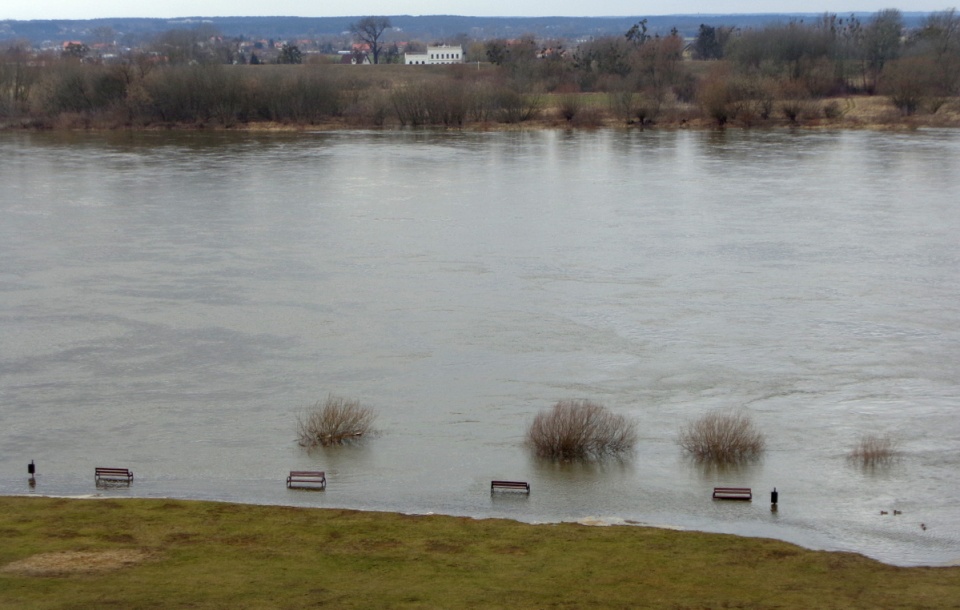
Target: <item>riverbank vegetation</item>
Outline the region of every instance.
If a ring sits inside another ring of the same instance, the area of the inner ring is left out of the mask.
[[[898,10],[884,10],[866,19],[828,14],[810,21],[798,20],[745,30],[704,24],[694,39],[684,39],[677,32],[650,34],[643,19],[623,35],[575,43],[533,39],[474,41],[467,49],[468,63],[456,65],[333,65],[316,56],[308,63],[292,48],[277,57],[293,57],[304,63],[236,64],[236,53],[217,51],[197,36],[167,34],[155,51],[132,52],[110,61],[89,58],[74,46],[55,56],[36,56],[17,43],[8,43],[0,55],[0,125],[33,128],[148,128],[189,127],[236,128],[371,127],[433,126],[486,128],[528,124],[574,127],[611,125],[654,126],[734,126],[795,125],[873,126],[960,125],[960,16],[953,10],[930,14],[918,27],[908,31]]]
[[[529,427],[525,438],[537,456],[562,461],[599,459],[624,455],[632,450],[637,440],[636,423],[622,415],[612,413],[601,405],[587,400],[564,400],[555,404],[552,409],[537,413]]]
[[[960,568],[896,568],[854,554],[811,551],[773,540],[627,526],[593,527],[572,524],[532,525],[503,520],[397,514],[154,499],[75,499],[0,497],[0,608],[186,607],[195,608],[297,608],[322,605],[340,608],[751,607],[806,608],[949,608],[960,598]]]

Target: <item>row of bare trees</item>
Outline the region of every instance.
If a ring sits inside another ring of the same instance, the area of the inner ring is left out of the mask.
[[[486,42],[486,58],[519,79],[535,83],[543,91],[562,92],[596,91],[610,93],[613,104],[633,108],[633,119],[641,122],[656,117],[664,106],[697,102],[704,115],[721,124],[737,119],[748,123],[766,120],[778,113],[794,123],[802,118],[805,109],[814,107],[805,100],[852,94],[887,94],[903,114],[913,114],[925,104],[933,112],[948,98],[960,97],[960,18],[954,9],[929,14],[917,28],[907,30],[901,12],[890,8],[864,19],[826,14],[814,20],[796,20],[741,31],[732,27],[701,25],[697,38],[689,46],[675,31],[664,36],[648,33],[645,20],[637,23],[623,36],[598,38],[581,44],[574,49],[565,49],[558,43],[540,43],[528,37],[514,41],[494,40]]]
[[[693,48],[697,57],[724,58],[708,76],[700,90],[705,111],[722,123],[746,108],[751,114],[762,115],[772,99],[795,100],[856,93],[888,95],[903,114],[913,114],[926,101],[934,111],[945,99],[960,95],[960,15],[953,9],[928,15],[918,28],[907,30],[899,10],[889,9],[876,13],[864,22],[854,16],[845,19],[829,13],[811,22],[795,21],[740,32],[731,28],[702,26]]]
[[[362,125],[383,125],[386,121],[403,126],[441,125],[455,128],[471,122],[497,121],[511,124],[535,118],[543,108],[543,97],[514,80],[486,79],[473,81],[447,78],[403,81],[385,88],[383,83],[361,68],[333,69],[323,66],[274,66],[258,67],[213,65],[139,66],[133,62],[110,65],[58,62],[24,77],[15,71],[30,69],[16,64],[3,65],[11,73],[0,72],[0,90],[7,94],[0,108],[0,119],[20,119],[36,125],[66,125],[57,119],[70,119],[74,126],[95,124],[104,127],[207,124],[229,127],[240,124],[265,121],[292,124],[316,124],[332,120],[347,120]]]
[[[881,84],[881,76],[888,65],[900,59],[926,57],[938,65],[938,76],[943,76],[945,89],[956,95],[959,76],[956,63],[960,58],[960,18],[954,9],[930,14],[918,29],[907,31],[902,15],[898,10],[888,9],[874,14],[866,23],[853,16],[845,19],[829,14],[811,23],[796,22],[743,33],[730,39],[726,52],[739,67],[768,72],[775,76],[786,76],[795,80],[805,80],[814,93],[828,93],[831,88],[870,92],[876,92]]]
[[[334,70],[328,65],[246,67],[212,60],[206,32],[158,38],[156,43],[170,52],[130,54],[111,64],[90,63],[68,54],[58,57],[38,57],[25,45],[12,44],[0,49],[0,119],[48,122],[63,114],[109,125],[215,122],[224,125],[258,121],[313,123],[346,116],[363,124],[436,125],[456,126],[483,121],[521,122],[539,116],[547,93],[561,101],[559,111],[568,121],[591,110],[574,97],[583,92],[605,93],[608,102],[604,111],[620,120],[645,124],[678,107],[721,124],[734,121],[750,124],[778,116],[797,123],[812,106],[808,101],[835,95],[883,93],[906,115],[923,110],[933,112],[960,93],[960,16],[953,10],[930,14],[917,29],[906,31],[900,12],[887,9],[864,22],[827,15],[810,22],[797,21],[744,31],[705,25],[691,48],[676,32],[651,36],[642,20],[622,36],[596,39],[568,49],[559,40],[548,43],[525,37],[515,41],[491,40],[484,44],[490,67],[481,73],[462,66],[395,68],[395,74]],[[355,36],[370,38],[376,51],[389,21],[373,21],[356,23]],[[837,109],[826,103],[818,111],[824,117]],[[298,52],[290,47],[288,63],[297,63]],[[698,56],[720,59],[689,60],[690,48]],[[174,48],[183,53],[182,61],[173,62]],[[431,73],[431,78],[409,77]]]

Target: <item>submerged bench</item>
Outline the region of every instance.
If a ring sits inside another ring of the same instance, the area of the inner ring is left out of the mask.
[[[531,492],[529,483],[520,481],[515,481],[493,480],[491,483],[491,492],[492,492],[498,489],[507,490],[513,490],[524,491],[527,493]]]
[[[713,499],[736,500],[744,500],[748,501],[752,500],[752,492],[751,488],[725,487],[715,487],[713,490]]]
[[[325,471],[290,471],[286,481],[286,486],[290,488],[315,489],[325,489],[326,484]]]
[[[130,484],[134,478],[133,472],[125,468],[99,467],[95,467],[95,484],[99,485],[123,483]]]

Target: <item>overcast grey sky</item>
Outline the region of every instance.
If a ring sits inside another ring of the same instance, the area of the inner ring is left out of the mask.
[[[267,16],[303,16],[308,17],[406,14],[411,15],[516,16],[630,16],[676,14],[761,13],[815,13],[830,12],[840,14],[863,11],[872,12],[888,8],[897,8],[903,11],[940,11],[956,4],[942,4],[943,0],[900,0],[900,4],[882,0],[844,0],[840,2],[824,0],[682,0],[667,3],[648,0],[547,0],[519,2],[515,0],[383,0],[162,0],[132,2],[127,0],[0,0],[0,19],[85,19],[105,17]]]

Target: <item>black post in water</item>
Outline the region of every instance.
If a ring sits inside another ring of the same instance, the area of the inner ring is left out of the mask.
[[[28,463],[28,474],[30,474],[32,478],[35,473],[35,465],[33,460],[32,459],[29,465]]]
[[[778,502],[778,495],[779,495],[775,487],[771,493],[771,504],[775,506]]]

